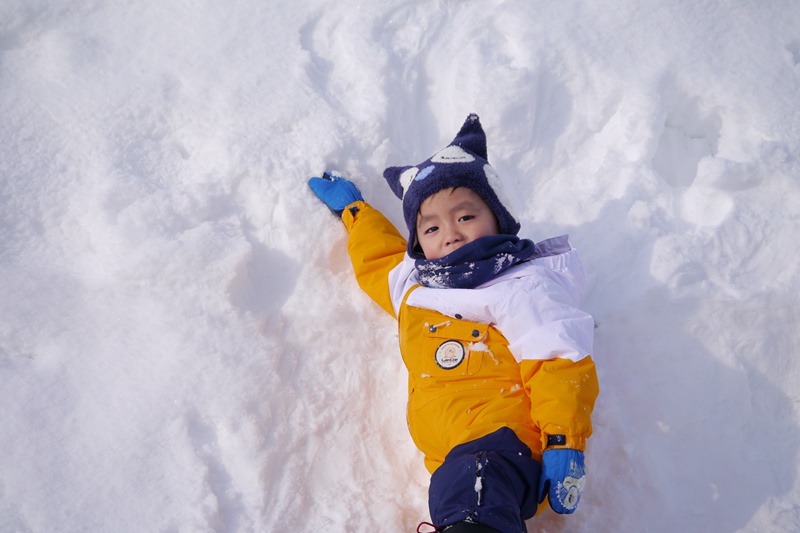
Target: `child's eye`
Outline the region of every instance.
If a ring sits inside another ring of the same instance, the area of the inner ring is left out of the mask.
[[[438,227],[434,226],[431,226],[424,231],[424,234],[429,234],[434,232],[438,230]]]
[[[465,215],[459,218],[460,223],[461,222],[463,222],[471,220],[475,218],[475,215]]]

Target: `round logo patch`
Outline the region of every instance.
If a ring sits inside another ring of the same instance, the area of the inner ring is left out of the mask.
[[[439,367],[447,370],[455,368],[464,360],[466,352],[465,348],[459,341],[453,340],[449,340],[444,342],[437,348],[435,356],[436,362]]]

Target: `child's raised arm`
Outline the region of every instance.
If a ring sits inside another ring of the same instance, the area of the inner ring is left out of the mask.
[[[364,201],[360,191],[353,183],[334,172],[326,172],[322,178],[315,177],[309,180],[309,187],[334,213],[341,217],[349,234],[348,243],[348,250],[359,286],[377,303],[390,314],[396,317],[391,298],[389,283],[389,272],[401,262],[405,255],[407,241],[383,215]]]

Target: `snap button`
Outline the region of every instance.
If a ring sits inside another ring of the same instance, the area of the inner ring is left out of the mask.
[[[454,316],[455,318],[460,320],[461,318],[462,320],[462,315],[457,313]]]
[[[480,334],[479,329],[478,331],[477,329],[472,331],[472,336],[474,337],[478,337]]]
[[[436,332],[437,329],[436,326],[431,326],[430,325],[429,330],[431,333]]]

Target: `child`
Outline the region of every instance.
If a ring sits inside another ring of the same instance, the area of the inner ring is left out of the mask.
[[[574,513],[585,482],[583,450],[592,431],[590,417],[599,389],[591,353],[594,323],[592,317],[578,309],[584,281],[582,266],[566,235],[537,243],[515,237],[521,226],[510,212],[494,169],[488,164],[485,135],[476,114],[470,115],[451,144],[419,165],[387,168],[383,175],[401,202],[410,237],[405,240],[385,217],[365,202],[354,184],[331,171],[309,181],[309,186],[344,222],[348,232],[348,249],[360,288],[399,321],[400,350],[409,374],[408,427],[430,473],[429,508],[436,532],[526,532],[525,520],[533,516],[546,497],[556,513]]]

